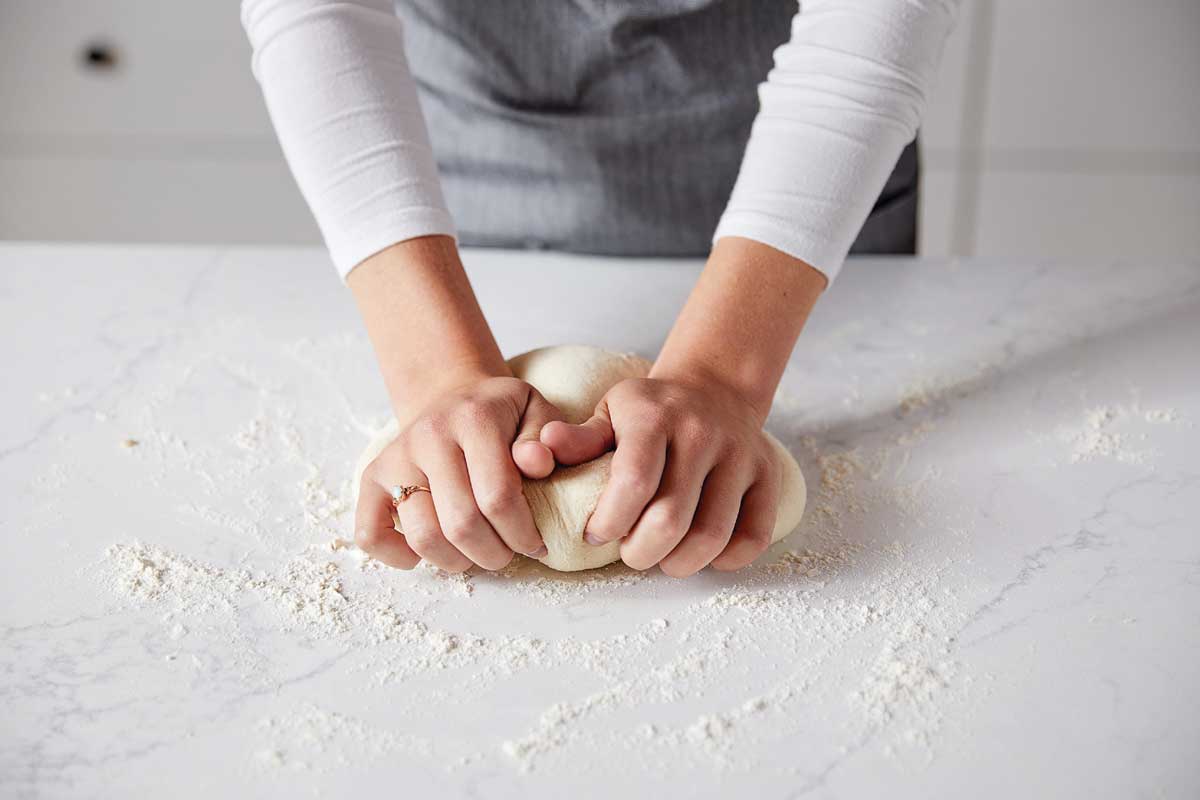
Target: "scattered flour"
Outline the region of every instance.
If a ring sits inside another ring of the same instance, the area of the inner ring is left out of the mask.
[[[308,703],[286,715],[266,717],[258,722],[257,731],[267,744],[255,753],[256,762],[265,769],[287,769],[326,773],[341,767],[363,765],[386,757],[393,759],[402,755],[428,757],[433,753],[432,745],[425,739],[367,725],[359,720]],[[343,747],[346,741],[356,742],[355,748]]]
[[[1118,405],[1090,407],[1085,413],[1081,424],[1059,428],[1059,438],[1072,446],[1069,459],[1072,464],[1104,458],[1131,464],[1141,464],[1146,463],[1149,453],[1134,449],[1132,442],[1146,439],[1144,433],[1135,432],[1133,423],[1164,424],[1177,423],[1181,420],[1174,409],[1143,409],[1136,402],[1132,406]]]
[[[1096,407],[1086,413],[1081,431],[1071,440],[1074,447],[1070,459],[1074,463],[1100,457],[1106,457],[1129,463],[1138,463],[1144,460],[1143,455],[1128,449],[1126,435],[1113,429],[1113,424],[1124,415],[1119,408],[1107,407]]]
[[[753,770],[761,744],[783,740],[808,724],[808,708],[852,720],[858,738],[882,737],[880,748],[892,753],[918,747],[932,758],[942,717],[941,706],[956,699],[958,668],[945,644],[959,620],[934,590],[938,571],[911,564],[901,544],[861,538],[871,514],[883,510],[920,520],[928,479],[877,490],[889,452],[918,441],[933,425],[914,409],[908,428],[874,448],[832,449],[810,436],[797,439],[814,487],[803,533],[693,604],[600,638],[485,634],[432,623],[432,611],[452,602],[488,602],[479,597],[514,593],[532,609],[569,613],[637,594],[649,603],[667,578],[618,565],[582,574],[559,574],[520,558],[498,573],[452,575],[424,565],[407,574],[381,568],[335,531],[348,511],[349,485],[330,489],[301,450],[286,418],[258,417],[230,442],[259,470],[276,448],[294,456],[302,509],[297,521],[315,539],[269,569],[218,566],[139,541],[110,546],[99,573],[114,594],[134,606],[156,608],[184,643],[194,623],[224,629],[272,630],[302,642],[337,644],[355,654],[344,666],[349,678],[376,687],[422,684],[422,704],[447,706],[474,702],[512,677],[579,670],[600,688],[549,704],[526,730],[514,730],[490,746],[520,771],[556,768],[570,752],[615,747],[648,764],[665,757],[724,770]],[[432,758],[429,743],[396,731],[373,731],[365,751],[366,723],[309,705],[290,716],[271,718],[260,726],[259,764],[269,768],[326,769],[395,754]],[[193,502],[192,513],[247,540],[274,544],[257,522],[227,518]],[[489,747],[463,741],[458,749],[441,746],[436,760],[450,770],[487,760]],[[744,686],[747,657],[773,663],[779,677]],[[691,719],[675,719],[672,707],[710,695],[709,711]],[[256,638],[240,630],[234,638],[249,642]]]
[[[1148,410],[1144,412],[1143,417],[1146,422],[1158,424],[1161,423],[1171,423],[1179,421],[1179,415],[1174,409],[1156,409],[1154,410]]]
[[[190,557],[147,542],[127,541],[110,546],[95,573],[119,603],[154,614],[169,645],[163,659],[176,666],[204,662],[188,645],[211,633],[244,650],[245,670],[262,670],[255,644],[267,635],[304,651],[344,653],[338,667],[357,688],[411,698],[395,724],[373,724],[327,707],[320,697],[288,714],[265,717],[255,730],[255,762],[265,770],[327,770],[393,758],[421,760],[452,770],[501,760],[520,772],[575,768],[588,753],[621,752],[632,763],[651,768],[666,761],[722,771],[757,770],[764,748],[824,725],[838,734],[831,761],[853,742],[901,760],[935,758],[948,710],[968,702],[972,679],[955,656],[954,642],[965,616],[954,587],[941,584],[945,556],[921,551],[922,533],[963,528],[969,521],[948,517],[935,499],[945,477],[910,457],[980,372],[967,383],[918,385],[903,394],[886,424],[844,446],[840,438],[805,429],[773,431],[799,454],[812,491],[803,529],[737,576],[688,583],[697,599],[657,609],[654,603],[675,583],[654,572],[639,573],[620,565],[581,574],[557,574],[520,557],[499,573],[451,575],[426,565],[402,574],[366,557],[345,535],[351,486],[326,478],[349,470],[311,455],[360,425],[322,431],[299,425],[284,405],[265,402],[242,427],[209,444],[186,439],[148,418],[135,428],[140,446],[130,451],[151,483],[168,487],[171,474],[185,473],[189,490],[178,503],[186,517],[244,546],[245,557]],[[403,717],[430,709],[466,711],[512,683],[565,674],[573,677],[542,709],[507,721],[504,733],[424,738]],[[504,599],[532,617],[578,620],[619,602],[653,610],[605,635],[537,635],[535,624],[503,632],[468,629],[454,610]],[[1088,411],[1081,425],[1063,433],[1075,462],[1101,457],[1137,461],[1125,423],[1175,424],[1175,411],[1102,406]],[[305,343],[291,354],[323,370],[337,369],[337,344]],[[883,527],[900,520],[910,535],[905,543]],[[257,382],[252,372],[224,365],[239,380]],[[220,491],[232,482],[242,487],[234,502]],[[801,407],[800,400],[780,394],[780,407]],[[256,383],[267,398],[278,388]]]

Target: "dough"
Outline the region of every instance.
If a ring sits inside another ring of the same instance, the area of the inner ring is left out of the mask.
[[[524,480],[524,493],[549,553],[539,561],[559,571],[576,571],[604,566],[619,560],[619,541],[595,548],[582,540],[585,523],[594,509],[608,477],[612,452],[584,464],[557,468],[547,479]],[[606,391],[621,379],[646,376],[651,363],[633,354],[617,354],[592,346],[572,345],[541,348],[512,358],[508,362],[515,376],[533,385],[574,424],[587,420]],[[782,496],[772,539],[773,543],[796,529],[806,504],[806,485],[798,463],[779,441],[767,434],[783,467]],[[357,492],[363,470],[398,434],[401,422],[394,420],[373,438],[360,458],[353,484]]]

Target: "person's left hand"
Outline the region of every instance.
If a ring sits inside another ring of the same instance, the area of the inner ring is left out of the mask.
[[[609,390],[586,422],[576,425],[554,420],[544,426],[539,437],[561,464],[574,464],[593,459],[616,445],[609,481],[586,525],[585,539],[594,545],[621,539],[620,556],[628,566],[642,571],[658,563],[663,572],[676,578],[690,575],[710,564],[717,570],[736,570],[752,562],[770,543],[781,492],[781,467],[764,432],[759,413],[736,393],[713,380],[692,376],[625,379]]]

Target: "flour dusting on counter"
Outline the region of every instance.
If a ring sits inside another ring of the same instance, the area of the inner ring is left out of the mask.
[[[1144,409],[1135,401],[1131,406],[1120,404],[1097,406],[1087,409],[1081,425],[1060,427],[1060,438],[1071,445],[1070,463],[1077,463],[1100,459],[1109,459],[1130,464],[1145,464],[1149,456],[1140,443],[1145,442],[1147,436],[1144,430],[1140,430],[1138,423],[1154,425],[1177,424],[1182,421],[1177,411],[1167,408]]]
[[[452,575],[423,564],[411,572],[393,571],[365,556],[348,538],[352,494],[345,465],[323,454],[369,432],[379,421],[349,414],[321,425],[305,419],[249,367],[224,360],[206,366],[256,387],[262,400],[238,429],[201,442],[176,434],[153,403],[132,429],[140,445],[127,453],[144,465],[148,482],[167,488],[182,474],[202,490],[179,495],[179,516],[215,531],[223,557],[178,552],[147,541],[123,540],[108,547],[94,574],[125,607],[145,610],[163,631],[166,663],[195,671],[207,663],[203,642],[217,639],[235,648],[237,668],[266,689],[292,679],[282,658],[265,655],[255,642],[267,638],[302,661],[320,652],[348,682],[387,698],[386,714],[369,705],[352,711],[312,702],[290,713],[264,716],[252,735],[257,769],[327,771],[394,757],[455,771],[498,760],[517,772],[606,769],[591,754],[617,752],[646,770],[665,760],[720,772],[758,770],[763,747],[826,726],[830,751],[812,754],[814,762],[835,763],[849,751],[872,749],[902,767],[919,768],[936,758],[950,709],[966,715],[981,683],[954,655],[957,638],[969,619],[960,595],[970,587],[949,578],[955,554],[926,545],[925,538],[968,536],[974,511],[954,502],[954,481],[921,453],[955,406],[993,375],[983,365],[960,380],[923,380],[902,391],[881,424],[846,439],[834,428],[803,424],[803,400],[780,391],[769,427],[799,457],[811,490],[803,525],[752,567],[736,575],[703,574],[683,583],[618,565],[566,575],[519,557],[503,570]],[[1099,456],[1141,464],[1122,425],[1177,423],[1174,411],[1094,407],[1079,428],[1060,432],[1074,463]],[[553,702],[516,701],[504,734],[482,739],[463,727],[431,734],[439,717],[469,718],[472,706],[530,684]],[[290,356],[329,387],[350,341],[298,342]]]
[[[698,800],[721,797],[927,797],[957,786],[988,796],[1045,794],[1047,776],[1088,796],[1193,796],[1199,686],[1189,655],[1200,648],[1196,468],[1199,378],[1189,368],[1200,333],[1200,273],[1194,264],[864,260],[847,269],[807,322],[766,425],[802,464],[812,500],[801,528],[740,574],[705,571],[681,582],[619,566],[566,576],[521,559],[498,572],[392,571],[353,546],[350,474],[363,444],[387,419],[384,389],[352,302],[309,250],[9,246],[1,301],[22,334],[4,341],[15,376],[0,437],[5,563],[0,659],[6,719],[0,757],[0,797],[324,797],[399,791],[413,796],[636,797],[661,787]],[[471,250],[463,258],[483,309],[507,353],[571,339],[649,355],[699,273],[700,263]]]
[[[244,477],[283,466],[294,472],[297,513],[262,519],[277,502],[253,489],[245,497],[246,515],[217,513],[216,505],[189,500],[182,510],[227,531],[257,551],[220,563],[174,552],[148,542],[124,541],[110,546],[96,573],[114,595],[133,607],[153,610],[161,625],[246,643],[266,628],[304,648],[336,648],[345,678],[373,691],[420,685],[420,693],[402,695],[427,709],[467,708],[518,680],[565,674],[578,675],[578,687],[560,686],[560,699],[490,743],[442,736],[435,747],[399,713],[390,726],[311,706],[288,717],[266,717],[260,727],[259,766],[326,769],[396,752],[457,769],[499,756],[520,772],[565,768],[595,750],[619,749],[647,766],[659,759],[694,761],[698,767],[740,771],[755,769],[760,744],[783,739],[823,719],[850,740],[908,762],[923,763],[935,757],[944,706],[967,702],[969,682],[947,648],[962,620],[951,587],[939,587],[939,561],[869,530],[879,512],[902,513],[922,524],[942,524],[929,509],[927,485],[894,480],[908,461],[899,457],[934,429],[935,391],[905,406],[902,425],[872,443],[845,450],[806,432],[777,431],[799,454],[812,486],[809,512],[799,531],[737,576],[704,576],[679,584],[654,571],[641,573],[619,565],[580,574],[556,573],[521,557],[497,573],[448,574],[424,565],[409,573],[390,570],[368,558],[340,533],[350,514],[348,482],[329,483],[325,469],[308,453],[306,439],[332,437],[337,431],[300,431],[288,411],[260,412],[229,438]],[[517,620],[498,620],[490,631],[456,625],[454,608],[501,599],[534,618],[601,614],[609,631],[598,635],[545,635]],[[176,438],[147,427],[146,450],[187,454],[185,468],[208,473],[205,454]],[[747,658],[772,664],[770,680],[746,681]],[[678,703],[704,698],[709,711],[681,719],[673,710]],[[693,599],[657,610],[661,599],[678,587]],[[832,662],[857,664],[856,670],[829,671]],[[369,728],[373,751],[359,746]]]

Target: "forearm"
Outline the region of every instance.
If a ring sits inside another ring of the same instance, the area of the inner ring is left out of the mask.
[[[762,422],[768,414],[774,394],[791,353],[810,312],[828,282],[823,274],[804,262],[757,241],[736,237],[719,239],[700,278],[675,323],[650,374],[654,377],[700,380],[720,385],[749,402]]]
[[[774,52],[774,67],[759,88],[760,106],[730,200],[712,239],[736,235],[762,242],[800,259],[834,278],[904,148],[914,138],[959,0],[805,0],[793,21],[791,39]]]
[[[427,236],[400,242],[366,259],[348,275],[347,283],[353,293],[370,336],[391,401],[398,416],[407,415],[441,393],[486,376],[511,375],[464,272],[454,240],[448,236]]]
[[[252,63],[287,162],[317,222],[339,274],[343,277],[368,257],[395,242],[436,234],[454,235],[455,229],[442,193],[435,160],[415,85],[404,52],[404,32],[389,0],[242,0],[242,21],[254,51]]]

